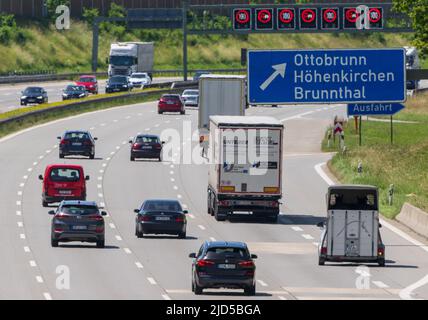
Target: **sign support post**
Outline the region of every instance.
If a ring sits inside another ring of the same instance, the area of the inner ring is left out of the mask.
[[[393,117],[391,114],[390,119],[390,130],[391,142],[391,146],[393,143]]]
[[[362,116],[359,116],[359,146],[362,146]]]

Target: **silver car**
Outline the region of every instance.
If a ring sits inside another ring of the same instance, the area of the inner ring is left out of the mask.
[[[182,98],[184,102],[185,106],[198,106],[199,96],[199,90],[195,89],[187,89],[186,91],[185,89],[182,95]]]

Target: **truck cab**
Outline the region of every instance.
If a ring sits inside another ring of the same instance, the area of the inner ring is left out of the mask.
[[[130,76],[134,73],[141,72],[148,72],[153,70],[154,43],[150,42],[146,43],[142,42],[126,42],[122,43],[111,43],[110,54],[108,60],[109,67],[108,68],[108,74],[109,76],[119,75]]]
[[[404,48],[406,52],[406,69],[419,69],[420,67],[420,63],[417,49],[414,47],[404,47]],[[406,86],[408,90],[417,90],[419,86],[419,80],[407,80]]]
[[[319,265],[324,265],[326,261],[335,262],[366,262],[377,263],[381,266],[385,266],[385,247],[381,239],[378,206],[379,197],[377,187],[360,185],[338,185],[329,187],[326,198],[327,206],[327,220],[317,225],[324,228],[321,238],[319,249]]]

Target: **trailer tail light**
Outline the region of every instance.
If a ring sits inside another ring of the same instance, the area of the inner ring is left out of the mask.
[[[264,192],[267,193],[279,193],[279,188],[277,187],[264,187]]]
[[[235,187],[233,186],[220,186],[220,191],[223,192],[235,192]]]
[[[232,203],[231,201],[225,200],[220,200],[218,203],[219,206],[225,206],[227,207],[231,205]]]
[[[379,247],[378,250],[378,257],[384,257],[385,249],[384,247]]]
[[[321,254],[326,255],[327,253],[327,247],[321,247]]]

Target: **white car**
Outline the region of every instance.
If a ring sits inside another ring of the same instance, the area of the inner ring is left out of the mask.
[[[199,94],[199,90],[195,89],[188,89],[183,91],[182,98],[186,106],[198,106]]]
[[[143,87],[149,85],[153,82],[152,81],[150,77],[147,73],[134,73],[129,77],[129,81],[133,88],[145,88]]]

